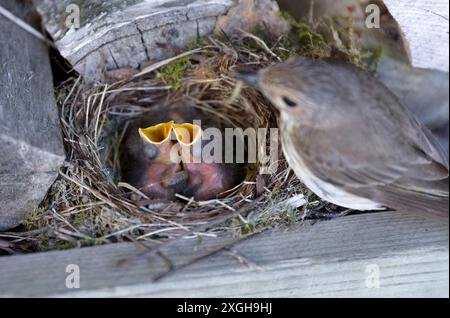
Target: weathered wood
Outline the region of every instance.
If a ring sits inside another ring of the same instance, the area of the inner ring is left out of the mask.
[[[219,16],[217,22],[215,32],[220,34],[220,33],[224,32],[229,35],[234,34],[242,30],[252,32],[255,30],[263,30],[272,36],[277,37],[287,33],[290,29],[289,23],[285,19],[280,16],[280,9],[276,1],[268,0],[237,0],[236,5],[229,10],[226,16]]]
[[[35,0],[38,10],[42,16],[44,25],[55,40],[55,44],[60,50],[62,55],[89,81],[101,79],[104,71],[125,67],[138,68],[142,62],[158,60],[173,55],[175,51],[194,39],[210,33],[214,30],[217,17],[226,13],[228,9],[234,5],[234,0],[157,0],[103,1],[79,1],[81,26],[78,30],[66,23],[66,19],[72,12],[66,10],[73,1],[69,0],[60,1],[52,0]]]
[[[60,130],[47,47],[42,42],[23,30],[10,21],[0,15],[0,168],[0,231],[15,227],[20,223],[27,212],[32,212],[39,204],[57,175],[59,168],[65,159]],[[29,8],[20,1],[0,1],[0,5],[17,16],[30,22],[29,18]]]
[[[0,296],[112,297],[117,296],[188,297],[421,297],[449,297],[449,264],[448,225],[438,224],[432,221],[388,212],[350,216],[338,219],[305,224],[289,231],[274,230],[260,234],[233,247],[231,252],[221,252],[200,261],[154,283],[152,279],[167,270],[162,259],[143,255],[143,251],[132,244],[120,244],[58,252],[52,252],[23,256],[12,256],[0,258]],[[222,245],[226,239],[217,239],[205,239],[204,243],[194,250],[195,240],[183,240],[163,251],[177,266]],[[71,263],[80,267],[80,289],[69,289],[65,288],[66,268]],[[370,280],[379,268],[380,287],[376,289],[376,281]]]
[[[421,68],[429,68],[441,70],[447,72],[449,71],[449,0],[384,0],[384,2],[393,16],[399,24],[402,31],[409,45],[411,58],[413,66]]]

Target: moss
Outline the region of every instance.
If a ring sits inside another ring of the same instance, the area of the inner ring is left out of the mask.
[[[383,46],[380,45],[371,57],[371,61],[369,65],[370,67],[369,71],[374,74],[377,73],[378,69],[384,55],[384,50]]]
[[[47,209],[47,207],[45,206],[41,206],[39,207],[35,207],[32,212],[28,213],[26,217],[22,224],[23,224],[23,226],[29,230],[46,226],[43,222],[42,216]]]
[[[291,49],[287,56],[283,56],[286,58],[292,55],[300,55],[315,58],[321,58],[329,56],[330,52],[329,46],[327,42],[326,35],[318,31],[317,27],[305,21],[297,21],[292,15],[287,12],[280,12],[280,15],[289,23],[292,28],[292,32],[289,33],[288,38],[288,45]]]
[[[202,236],[201,235],[197,235],[196,242],[193,247],[193,250],[194,252],[197,251],[198,248],[202,245],[204,241]]]
[[[284,59],[294,55],[300,55],[315,58],[329,58],[346,61],[372,73],[376,72],[378,66],[383,54],[383,47],[378,47],[375,52],[359,45],[359,36],[354,27],[352,17],[337,16],[330,18],[324,18],[312,23],[304,21],[298,21],[288,13],[280,12],[281,16],[291,25],[292,31],[288,36],[285,46],[291,49],[287,53],[279,53]]]
[[[74,248],[78,246],[81,247],[89,247],[103,245],[111,242],[107,241],[109,240],[99,239],[84,238],[78,241],[56,241],[52,242],[48,240],[44,240],[37,246],[37,250],[42,252],[56,250],[65,250]]]
[[[187,69],[190,65],[190,56],[181,58],[176,61],[165,66],[160,69],[156,74],[156,78],[161,81],[167,85],[172,87],[174,90],[178,90],[182,87],[183,79],[185,73]]]
[[[78,227],[79,227],[86,224],[90,219],[90,213],[86,211],[78,213],[73,217],[71,224],[72,223],[73,226]]]
[[[103,245],[111,242],[105,239],[97,239],[89,238],[85,238],[80,240],[80,243],[82,247],[89,247]]]
[[[255,230],[255,226],[252,224],[248,223],[241,225],[241,235],[247,235],[251,233]]]
[[[47,241],[48,242],[43,242],[42,244],[38,246],[38,250],[42,252],[56,250],[64,250],[71,249],[77,246],[77,242],[76,241],[66,242],[59,242],[51,243]]]
[[[184,50],[188,51],[191,50],[198,49],[198,48],[206,46],[210,44],[209,41],[208,36],[205,36],[201,37],[194,37],[188,40],[187,44],[184,46]]]
[[[289,209],[284,212],[283,219],[292,226],[294,226],[298,224],[298,214],[295,210]]]

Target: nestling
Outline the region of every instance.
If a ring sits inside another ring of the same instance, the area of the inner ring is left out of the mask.
[[[187,197],[193,197],[197,200],[208,200],[213,199],[238,184],[240,180],[240,167],[234,165],[210,163],[192,161],[192,151],[193,145],[201,141],[201,127],[188,123],[200,119],[205,126],[217,124],[208,119],[206,115],[183,103],[175,103],[158,112],[147,114],[132,122],[124,139],[122,150],[122,180],[134,186],[152,199],[161,199],[172,200],[176,198],[175,194],[180,194]],[[178,154],[181,160],[177,162],[171,157],[171,153]],[[182,153],[182,149],[188,150]]]

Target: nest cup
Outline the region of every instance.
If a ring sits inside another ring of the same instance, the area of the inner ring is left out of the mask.
[[[228,43],[217,38],[210,38],[198,48],[144,69],[138,74],[127,74],[125,78],[111,84],[86,89],[79,80],[63,89],[62,112],[63,127],[66,148],[69,158],[67,166],[62,169],[61,176],[50,193],[49,209],[60,211],[61,216],[75,227],[78,237],[68,241],[67,236],[54,231],[48,241],[65,242],[84,245],[101,244],[112,241],[151,240],[190,236],[216,235],[224,231],[233,231],[239,234],[245,233],[255,227],[259,221],[270,219],[269,211],[276,211],[273,217],[279,218],[280,211],[273,207],[286,198],[303,191],[300,184],[288,170],[280,148],[278,152],[277,170],[270,174],[260,174],[261,162],[241,164],[243,173],[239,184],[215,199],[199,202],[189,197],[177,196],[176,200],[169,202],[150,198],[130,184],[122,181],[122,146],[127,130],[137,118],[142,118],[182,100],[189,107],[193,107],[212,118],[223,127],[247,129],[277,128],[277,114],[267,100],[254,89],[244,87],[232,77],[232,72],[242,67],[263,67],[279,60],[261,40],[243,36]],[[270,137],[267,142],[260,146],[259,153],[270,154]],[[46,218],[55,230],[59,227],[57,219]]]
[[[368,54],[372,57],[366,62],[367,54],[355,47],[356,40],[352,38],[351,26],[338,27],[332,20],[327,33],[318,33],[323,22],[313,25],[291,21],[294,33],[278,38],[264,38],[244,32],[234,38],[211,36],[196,42],[182,54],[143,68],[139,73],[123,70],[108,73],[110,84],[87,87],[78,79],[63,85],[57,91],[66,150],[68,155],[67,164],[61,169],[60,177],[53,186],[44,205],[35,210],[25,223],[25,230],[21,234],[24,249],[31,250],[62,249],[124,241],[152,242],[183,237],[192,237],[215,236],[230,232],[236,236],[248,235],[262,229],[282,224],[292,224],[302,220],[312,211],[339,212],[338,208],[326,204],[306,190],[288,167],[279,148],[275,171],[262,175],[260,162],[245,164],[240,183],[216,199],[205,201],[197,201],[190,197],[178,196],[170,202],[152,199],[131,184],[123,182],[121,174],[123,170],[122,147],[127,132],[137,118],[145,118],[181,101],[186,105],[207,114],[223,127],[248,129],[278,128],[278,115],[272,106],[260,93],[237,82],[232,75],[235,70],[262,68],[297,54],[315,58],[330,57],[338,49],[337,58],[346,60],[368,70],[378,61],[377,54]],[[268,154],[273,150],[267,137],[267,143],[259,144],[258,153]]]

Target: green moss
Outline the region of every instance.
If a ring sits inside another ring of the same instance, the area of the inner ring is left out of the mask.
[[[46,206],[43,206],[39,207],[35,207],[32,212],[28,213],[26,217],[22,224],[28,229],[38,228],[42,226],[44,226],[47,224],[41,224],[42,220],[41,216],[42,216],[47,209],[47,207]]]
[[[253,233],[255,229],[255,227],[254,225],[249,223],[246,223],[241,225],[241,235],[247,235]]]
[[[203,244],[203,240],[204,241],[202,236],[201,235],[197,235],[196,242],[193,247],[193,250],[194,252],[198,250],[197,249]]]
[[[54,241],[52,242],[47,239],[43,239],[41,243],[37,246],[37,250],[42,252],[56,250],[65,250],[74,248],[78,246],[85,247],[89,247],[103,245],[108,243],[112,243],[107,240],[103,239],[84,238],[80,240],[76,241]]]
[[[190,65],[190,56],[181,58],[176,61],[165,66],[160,69],[156,74],[156,78],[161,81],[167,85],[172,87],[175,90],[179,90],[182,86],[182,80],[187,69]]]
[[[291,25],[292,29],[288,36],[288,46],[291,50],[286,58],[290,55],[300,55],[315,58],[321,58],[329,56],[330,51],[326,36],[325,34],[318,31],[317,27],[305,21],[297,21],[292,15],[287,12],[280,12],[280,15]]]
[[[111,243],[111,242],[106,239],[99,239],[89,238],[85,238],[79,241],[82,247],[86,247],[97,246],[106,244]]]
[[[298,221],[298,215],[296,211],[291,209],[289,209],[283,213],[283,219],[292,226],[293,226],[297,225]]]
[[[288,13],[281,11],[281,16],[291,25],[292,30],[288,36],[285,46],[291,49],[287,54],[282,55],[283,59],[295,55],[300,55],[315,58],[329,58],[346,61],[370,72],[376,72],[379,63],[383,54],[383,48],[379,47],[374,51],[360,46],[359,37],[354,27],[352,17],[337,16],[330,18],[324,18],[312,23],[304,21],[298,21]]]
[[[199,38],[195,37],[194,37],[188,40],[187,44],[183,48],[187,51],[197,49],[206,46],[210,44],[210,42],[207,36],[204,36]]]
[[[38,246],[38,250],[42,252],[54,250],[65,250],[74,248],[77,246],[77,242],[76,241],[73,241],[69,242],[54,242],[56,243],[43,242],[42,244]]]
[[[374,53],[370,56],[371,60],[370,64],[369,65],[369,71],[374,74],[377,73],[378,69],[384,55],[384,50],[383,46],[380,45]]]
[[[89,212],[88,211],[84,211],[79,213],[78,213],[73,217],[72,222],[71,222],[73,226],[78,227],[79,227],[85,224],[89,220],[90,216]]]

